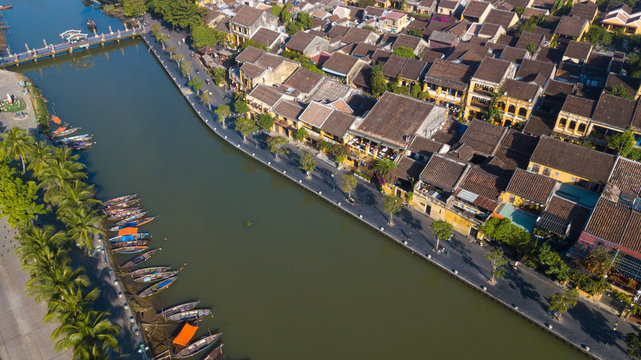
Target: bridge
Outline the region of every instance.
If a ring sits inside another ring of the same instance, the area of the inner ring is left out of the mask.
[[[95,34],[91,36],[82,33],[78,30],[68,30],[60,35],[64,42],[49,45],[43,39],[44,47],[36,49],[34,48],[30,49],[26,43],[25,45],[27,51],[12,54],[7,50],[8,55],[0,58],[0,69],[34,61],[36,62],[40,59],[50,58],[60,54],[64,54],[91,48],[92,47],[99,46],[138,36],[146,31],[145,27],[127,29],[125,26],[125,30],[118,30],[114,32],[109,28],[109,33]]]

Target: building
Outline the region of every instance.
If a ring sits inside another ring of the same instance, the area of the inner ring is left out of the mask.
[[[423,90],[428,92],[430,98],[434,100],[437,105],[445,106],[452,113],[458,113],[461,109],[466,97],[471,77],[474,72],[474,68],[466,65],[438,59],[432,65],[424,76],[424,85]]]
[[[566,99],[557,117],[554,128],[555,132],[563,137],[578,138],[588,135],[590,123],[596,102],[593,100],[572,95],[567,95]]]
[[[508,61],[486,57],[481,62],[470,82],[469,94],[466,99],[466,105],[464,117],[467,119],[480,118],[484,117],[492,102],[492,98],[495,91],[499,90],[505,79],[510,78],[514,75],[516,68],[514,64]]]
[[[608,30],[614,32],[621,31],[625,34],[641,34],[641,12],[637,11],[633,13],[628,5],[624,4],[619,4],[621,5],[610,8],[607,13],[601,21],[601,24]]]
[[[299,31],[285,43],[285,50],[295,52],[306,56],[312,58],[320,54],[329,50],[330,45],[329,40],[306,32]]]
[[[360,69],[365,63],[364,61],[352,56],[343,54],[344,53],[336,52],[323,64],[322,70],[333,75],[345,80],[346,84],[351,84],[354,78]]]
[[[399,33],[406,28],[410,24],[409,19],[407,14],[401,12],[393,11],[389,11],[379,18],[378,26],[384,31]]]
[[[231,19],[229,24],[232,42],[237,45],[241,44],[244,40],[252,38],[260,28],[265,28],[271,30],[276,31],[278,27],[278,19],[269,12],[261,10],[248,6],[242,6]]]
[[[242,64],[238,69],[239,89],[249,91],[259,84],[270,86],[283,83],[300,65],[296,62],[270,53],[263,52],[259,57],[252,61],[241,62]],[[255,49],[249,46],[241,55],[249,49]],[[236,76],[231,76],[234,81]],[[256,53],[254,50],[249,51]]]
[[[502,114],[501,126],[513,126],[517,124],[523,126],[530,116],[543,90],[537,85],[516,80],[506,79],[501,88],[502,95],[500,100],[497,105]]]

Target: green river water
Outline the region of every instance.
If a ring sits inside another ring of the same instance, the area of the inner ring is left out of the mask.
[[[41,88],[62,119],[95,135],[96,146],[81,155],[102,198],[133,192],[141,195],[145,208],[161,217],[144,228],[154,235],[152,245],[164,249],[147,263],[179,266],[189,263],[176,284],[157,298],[160,306],[166,306],[197,298],[215,310],[215,317],[204,321],[201,329],[224,330],[225,351],[233,359],[578,359],[584,356],[521,318],[407,252],[375,232],[235,151],[203,127],[193,112],[141,41],[130,41],[117,46],[19,68]],[[11,28],[7,35],[12,51],[23,50],[25,42],[35,45],[56,41],[59,33],[69,28],[83,29],[87,17],[93,17],[100,29],[121,28],[118,22],[76,0],[13,0],[14,9],[4,13]],[[259,225],[247,229],[246,219]]]

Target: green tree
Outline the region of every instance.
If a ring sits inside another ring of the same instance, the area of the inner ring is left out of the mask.
[[[282,23],[286,24],[290,22],[291,20],[291,13],[287,11],[282,11],[279,16],[280,19]]]
[[[62,246],[68,242],[65,232],[60,231],[56,232],[55,228],[50,225],[43,227],[38,227],[33,225],[29,225],[19,232],[17,238],[20,244],[16,251],[26,269],[29,270],[29,266],[35,265],[38,263],[43,263],[45,268],[52,266],[54,260],[60,257],[64,257],[67,252]]]
[[[358,6],[362,8],[365,8],[369,6],[374,6],[375,4],[375,0],[358,0]]]
[[[2,133],[1,137],[0,149],[6,156],[13,160],[20,160],[22,165],[22,173],[26,173],[26,157],[33,143],[33,138],[27,135],[25,130],[17,127],[13,127],[7,132]]]
[[[173,60],[176,53],[176,48],[174,47],[168,47],[167,49],[166,47],[166,51],[169,55],[171,60],[172,59]]]
[[[306,129],[303,127],[297,129],[295,136],[298,142],[303,142],[304,140],[307,136],[308,135]]]
[[[184,55],[180,54],[175,54],[172,59],[178,64],[181,65],[184,60]]]
[[[80,288],[87,286],[89,284],[89,280],[85,273],[84,269],[81,267],[74,269],[70,266],[71,260],[67,257],[59,257],[49,267],[35,267],[31,269],[32,273],[32,278],[28,280],[25,287],[27,292],[33,297],[36,302],[49,302],[53,299],[59,298],[61,294],[73,287]]]
[[[88,185],[84,182],[79,180],[70,181],[66,187],[66,191],[58,205],[57,213],[61,216],[68,213],[73,212],[80,207],[91,208],[101,203],[99,200],[95,199],[95,190],[93,185]]]
[[[240,47],[240,50],[243,50],[251,46],[265,51],[269,51],[269,50],[266,44],[256,42],[256,41],[249,39],[245,39],[247,40],[244,40]]]
[[[423,29],[418,28],[414,28],[409,30],[408,31],[408,35],[410,35],[416,37],[422,38],[423,34]]]
[[[87,178],[84,165],[78,162],[79,156],[75,154],[69,149],[58,148],[54,152],[52,158],[46,164],[42,172],[41,181],[40,186],[45,189],[44,199],[47,203],[56,205],[64,198],[66,186],[71,182],[75,180],[83,180]]]
[[[48,312],[44,319],[45,322],[49,322],[54,319],[62,323],[71,323],[76,319],[82,317],[91,307],[96,299],[98,298],[100,291],[95,288],[89,291],[85,291],[84,289],[77,287],[70,287],[61,291],[60,296],[53,299],[48,303]]]
[[[283,9],[277,4],[276,3],[272,3],[271,6],[271,14],[277,17],[280,16],[281,13]]]
[[[514,13],[515,11],[520,18],[523,14],[525,10],[525,8],[521,6],[518,6],[514,8]]]
[[[430,227],[436,236],[437,240],[434,250],[438,250],[440,241],[445,241],[450,239],[453,235],[453,228],[452,224],[451,224],[446,221],[442,220],[438,220],[431,223],[429,227]]]
[[[34,143],[29,147],[29,151],[27,153],[27,158],[28,164],[27,168],[32,171],[33,176],[38,179],[40,179],[47,162],[51,159],[53,153],[52,148],[45,141],[39,141],[41,142]]]
[[[218,118],[218,121],[222,124],[223,128],[226,128],[226,124],[225,121],[226,117],[230,114],[230,107],[227,105],[219,105],[215,111],[214,111]]]
[[[376,159],[373,164],[374,170],[374,174],[378,180],[381,185],[386,184],[394,184],[397,178],[396,174],[396,170],[397,164],[391,160],[383,159]]]
[[[163,19],[165,21],[175,28],[185,29],[203,25],[203,18],[206,14],[206,10],[200,7],[197,3],[190,0],[148,0],[147,4],[150,10],[160,15]]]
[[[412,84],[411,88],[410,89],[410,95],[415,98],[420,99],[421,97],[422,90],[420,85],[418,84]]]
[[[402,208],[402,200],[400,197],[393,195],[386,195],[384,198],[383,207],[385,212],[389,213],[389,219],[388,223],[390,226],[394,226],[393,219],[393,215],[399,212]]]
[[[270,151],[274,154],[276,161],[279,161],[279,155],[285,154],[289,151],[285,147],[287,144],[287,138],[280,136],[272,136],[267,139],[267,143]]]
[[[245,116],[241,116],[236,119],[235,126],[235,130],[240,132],[243,137],[243,141],[247,143],[246,137],[251,134],[252,134],[258,130],[258,128],[254,120]]]
[[[306,30],[312,27],[313,25],[313,18],[307,13],[303,12],[299,12],[296,18],[296,22],[302,29]]]
[[[549,300],[549,305],[548,307],[549,311],[553,313],[556,320],[561,322],[562,318],[562,315],[568,311],[572,308],[577,304],[578,295],[578,291],[573,289],[567,289],[561,293],[556,293],[551,296]]]
[[[7,216],[7,222],[12,227],[20,229],[31,223],[35,219],[37,215],[46,213],[44,206],[36,202],[37,198],[38,187],[34,181],[25,181],[16,174],[16,170],[10,166],[4,160],[0,162],[0,189],[3,189],[0,193],[0,216]]]
[[[128,17],[136,17],[144,15],[147,11],[147,6],[145,0],[120,0],[123,10],[124,15]]]
[[[400,46],[394,50],[393,54],[402,57],[415,59],[416,57],[413,49],[404,46]]]
[[[211,109],[211,103],[209,102],[210,96],[208,92],[207,91],[203,91],[199,96],[199,99],[202,104],[207,106],[210,111]]]
[[[183,77],[188,77],[186,78],[191,79],[191,73],[193,70],[191,61],[185,61],[180,63],[180,67],[182,74]]]
[[[311,172],[315,169],[317,165],[317,161],[315,157],[308,152],[303,152],[299,160],[299,168],[306,172],[306,176],[308,179],[311,178]]]
[[[197,93],[198,93],[204,84],[204,82],[203,81],[199,79],[194,77],[195,78],[190,79],[188,83],[189,86]]]
[[[384,75],[382,69],[384,68],[380,65],[375,65],[377,66],[372,67],[370,78],[370,85],[372,92],[375,96],[379,96],[384,93],[387,89],[387,82]]]
[[[612,95],[620,97],[627,99],[634,100],[634,96],[630,95],[626,87],[621,84],[617,84],[619,85],[614,86],[610,92],[608,92]]]
[[[219,86],[225,78],[226,74],[226,73],[225,69],[221,68],[215,68],[213,71],[214,79],[214,83]]]
[[[191,35],[192,45],[195,49],[200,49],[207,46],[213,46],[217,44],[221,44],[225,43],[227,38],[227,34],[223,32],[220,32],[208,26],[197,26],[192,29]]]
[[[258,118],[257,123],[260,128],[267,132],[271,131],[274,125],[276,119],[274,117],[267,113],[261,113]]]
[[[234,104],[234,111],[239,114],[244,114],[248,112],[249,112],[249,107],[246,101],[241,100],[237,100]]]
[[[96,210],[93,210],[82,207],[64,213],[61,218],[61,221],[68,226],[68,235],[76,244],[80,248],[84,248],[87,254],[93,247],[93,238],[99,235],[104,235],[105,233],[101,226],[102,218]]]
[[[301,30],[301,26],[298,23],[291,21],[287,23],[285,29],[287,34],[291,35],[292,36],[296,34],[297,32]]]
[[[641,330],[637,330],[637,333],[628,333],[626,337],[627,349],[627,353],[631,358],[636,359],[641,359]]]
[[[503,251],[500,249],[496,249],[490,253],[486,254],[486,258],[490,263],[491,268],[490,270],[491,276],[488,281],[492,284],[496,283],[496,279],[500,279],[504,277],[506,270],[504,266],[508,263],[508,259],[504,255]]]
[[[74,321],[70,323],[63,324],[54,331],[51,336],[52,340],[63,336],[55,345],[56,351],[73,348],[74,352],[74,359],[99,359],[106,358],[109,350],[118,351],[118,345],[116,336],[119,332],[118,327],[113,324],[107,319],[108,313],[93,311],[88,311]]]
[[[533,56],[536,54],[538,47],[536,43],[532,42],[531,42],[526,45],[526,49],[531,56]]]
[[[610,137],[608,141],[608,147],[615,150],[617,154],[626,157],[631,153],[634,148],[635,142],[636,144],[634,134],[630,128],[626,131],[621,133],[618,132]]]
[[[355,175],[351,174],[344,174],[342,177],[342,181],[340,185],[340,189],[347,194],[348,199],[351,199],[351,193],[356,189],[357,185],[357,179]]]
[[[612,43],[612,34],[603,27],[599,25],[590,25],[589,29],[585,36],[585,40],[586,40],[595,46],[599,45],[608,46]]]

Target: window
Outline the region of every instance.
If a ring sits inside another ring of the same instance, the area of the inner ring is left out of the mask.
[[[551,170],[548,168],[544,168],[543,171],[542,175],[543,174],[545,176],[550,176]]]
[[[533,164],[531,170],[536,173],[538,174],[540,170],[540,166],[537,164]]]
[[[515,202],[515,196],[511,195],[509,197],[509,202],[511,202],[511,203]]]
[[[578,127],[578,130],[576,130],[580,133],[585,133],[586,129],[586,124],[584,123],[580,123]]]
[[[518,115],[522,117],[526,117],[527,115],[527,109],[523,107],[521,107],[520,109],[519,107]]]
[[[516,106],[514,105],[509,105],[508,109],[508,113],[513,114],[515,114],[516,110]]]
[[[574,130],[576,126],[576,121],[572,120],[572,122],[571,120],[568,127],[568,131],[574,131]]]
[[[565,128],[565,127],[567,123],[567,119],[565,118],[561,118],[558,122],[558,123],[557,127],[560,128]]]

